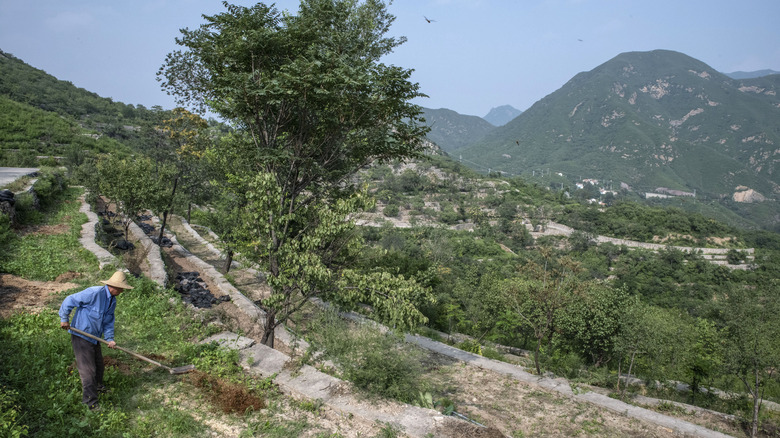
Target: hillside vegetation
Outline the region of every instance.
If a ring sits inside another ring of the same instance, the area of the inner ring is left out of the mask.
[[[658,50],[650,52],[634,52],[622,54],[588,72],[580,73],[555,92],[542,99],[511,122],[490,132],[482,138],[451,153],[482,171],[489,169],[527,177],[547,175],[546,184],[556,182],[572,184],[587,178],[613,182],[616,187],[621,183],[638,193],[653,192],[659,187],[696,194],[699,199],[726,201],[723,205],[740,213],[749,207],[734,207],[731,203],[735,192],[752,188],[771,201],[755,209],[751,219],[760,216],[761,225],[770,229],[776,225],[778,208],[775,200],[779,192],[776,164],[776,146],[780,140],[776,125],[780,117],[780,74],[751,79],[735,80],[719,73],[704,63],[676,52]],[[759,213],[767,209],[772,213]]]
[[[20,117],[3,116],[7,142],[17,145],[1,159],[14,165],[42,152],[55,153],[72,148],[78,153],[66,162],[71,184],[86,186],[88,200],[103,194],[116,203],[124,226],[149,209],[164,222],[171,212],[183,212],[214,232],[227,255],[241,254],[241,262],[259,265],[272,292],[256,303],[269,314],[261,342],[272,347],[276,325],[299,319],[308,299],[316,296],[397,328],[452,335],[461,349],[502,360],[498,347],[528,352],[530,369],[606,388],[614,397],[629,398],[632,393],[647,393],[736,415],[752,432],[775,433],[779,419],[761,401],[780,401],[776,364],[780,362],[780,238],[776,232],[738,229],[681,207],[640,205],[635,191],[591,183],[579,186],[552,172],[589,172],[636,186],[653,185],[720,194],[737,184],[774,194],[772,144],[780,140],[771,128],[777,109],[773,77],[737,83],[678,53],[624,54],[589,73],[580,74],[560,90],[461,152],[471,160],[496,159],[493,169],[524,174],[510,177],[498,172],[483,176],[424,146],[420,109],[406,101],[419,92],[403,70],[372,70],[374,58],[397,42],[373,33],[375,49],[361,45],[332,46],[357,38],[354,30],[366,13],[389,26],[383,8],[371,4],[338,16],[328,8],[302,10],[302,17],[281,16],[271,7],[232,7],[211,19],[218,27],[186,31],[187,56],[176,52],[168,60],[165,84],[190,103],[212,105],[245,128],[230,133],[186,110],[145,110],[101,99],[45,76],[16,89],[3,74],[3,104]],[[26,278],[49,278],[54,274],[32,268],[31,257],[47,248],[6,221],[0,223],[4,251],[2,270]],[[373,355],[372,374],[355,368],[330,371],[355,376],[375,392],[409,401],[419,396],[416,385],[399,387],[418,371],[403,362],[390,374],[377,373],[388,360]],[[39,428],[49,416],[75,431],[90,424],[125,433],[121,411],[112,424],[93,417],[81,425],[68,421],[70,409],[44,414],[37,397],[32,407],[17,395],[28,376],[4,369],[3,396],[36,412]],[[726,248],[730,265],[751,264],[739,270],[709,262],[697,251],[635,249],[596,241],[595,234],[671,245]],[[215,376],[236,376],[235,363],[206,347],[188,348],[178,332],[170,353],[189,358],[204,354],[203,367]],[[264,66],[264,74],[277,79],[238,88],[234,82],[255,73],[243,46],[291,64]],[[146,389],[118,375],[116,379],[139,396],[139,406],[151,413],[131,429],[158,433],[154,396],[140,396]],[[205,61],[198,84],[210,84],[191,96],[187,76],[178,76],[194,56]],[[147,309],[137,302],[128,317],[161,317],[171,309],[164,298]],[[17,76],[39,77],[41,73],[4,54],[0,66]],[[243,40],[245,22],[264,22],[264,38]],[[552,236],[541,233],[553,221],[576,228],[570,236]],[[36,324],[21,316],[0,326],[10,332]],[[312,89],[328,89],[333,82],[350,84],[345,93],[308,93]],[[726,131],[698,119],[704,114],[725,118]],[[545,184],[538,184],[531,169],[550,165]],[[319,348],[333,350],[349,340],[319,340]],[[211,32],[225,32],[224,47],[214,48]],[[70,225],[66,254],[72,254],[76,223]],[[374,86],[382,107],[359,90]],[[55,393],[59,405],[73,402],[74,394]],[[186,325],[189,336],[201,335],[207,328]],[[445,401],[446,389],[435,387],[431,398]],[[267,389],[268,383],[235,378],[238,382]],[[335,53],[348,49],[362,67]],[[209,74],[227,66],[237,70],[230,75]],[[658,66],[676,69],[659,78],[655,73]],[[31,223],[52,220],[31,211]],[[15,350],[26,338],[3,341]],[[81,139],[87,137],[91,152],[83,154]],[[286,44],[265,45],[267,35]],[[257,107],[231,106],[249,100]],[[322,75],[305,73],[330,66]],[[738,90],[760,84],[762,91]],[[41,184],[54,190],[51,176]],[[301,75],[288,75],[286,69],[300,69]],[[75,264],[94,262],[71,256]],[[252,426],[263,431],[262,416]],[[316,350],[300,359],[314,361]],[[279,20],[289,20],[290,28],[278,26]],[[735,395],[723,398],[715,388]],[[752,261],[744,251],[756,249]]]

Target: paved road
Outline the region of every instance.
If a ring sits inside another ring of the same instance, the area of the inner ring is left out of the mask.
[[[41,169],[35,168],[22,168],[0,167],[0,187],[7,185],[19,178],[39,171]]]

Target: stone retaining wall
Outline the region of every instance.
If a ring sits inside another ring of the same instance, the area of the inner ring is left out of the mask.
[[[93,253],[97,258],[101,270],[107,265],[117,265],[117,259],[108,251],[96,243],[96,229],[99,219],[97,215],[92,211],[90,206],[85,199],[85,194],[82,194],[79,200],[81,203],[80,212],[86,214],[88,219],[86,223],[82,224],[81,236],[79,240],[83,247]]]
[[[138,240],[146,253],[146,257],[150,268],[150,279],[165,289],[167,283],[167,276],[164,263],[162,259],[160,247],[152,241],[134,221],[131,221],[128,229],[134,239]]]

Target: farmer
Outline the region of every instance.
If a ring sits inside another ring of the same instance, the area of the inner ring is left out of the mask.
[[[78,308],[73,319],[73,327],[97,337],[103,337],[108,343],[109,348],[117,348],[114,339],[114,312],[116,305],[116,297],[126,290],[133,289],[126,281],[125,273],[117,270],[108,281],[100,281],[106,286],[98,286],[90,287],[80,292],[70,295],[64,299],[59,311],[61,322],[61,328],[69,330],[71,326],[69,319],[72,308]],[[82,401],[92,410],[98,407],[98,393],[108,391],[103,384],[104,365],[100,343],[94,340],[71,331],[71,341],[74,352],[83,390]]]

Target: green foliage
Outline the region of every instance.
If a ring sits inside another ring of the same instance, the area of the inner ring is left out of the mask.
[[[457,348],[472,353],[476,354],[481,356],[483,351],[482,346],[478,341],[469,339],[464,341],[457,344]]]
[[[371,395],[385,397],[408,403],[416,402],[419,394],[428,391],[430,385],[421,376],[424,372],[422,363],[423,353],[392,334],[384,334],[368,325],[363,325],[349,330],[347,323],[331,312],[324,312],[307,331],[311,344],[324,353],[324,358],[332,360],[345,378]]]
[[[143,211],[161,205],[160,197],[164,195],[164,188],[168,186],[172,172],[170,167],[158,167],[156,163],[149,158],[143,157],[137,157],[133,159],[120,158],[113,155],[100,156],[96,164],[97,187],[89,187],[90,190],[105,195],[109,200],[117,205],[125,233],[125,239],[128,239],[128,228],[132,220]]]
[[[737,288],[730,290],[723,304],[723,312],[726,347],[724,351],[724,359],[727,371],[742,383],[744,389],[753,400],[752,413],[749,417],[752,428],[752,434],[754,437],[759,425],[759,405],[766,395],[766,391],[774,386],[776,395],[778,374],[775,366],[780,362],[780,321],[776,316],[780,310],[780,298],[775,287],[773,290]]]
[[[399,214],[399,208],[398,204],[394,203],[389,203],[384,207],[383,211],[383,215],[387,217],[397,217]]]
[[[0,94],[0,140],[6,149],[17,149],[26,148],[43,152],[54,151],[54,144],[70,143],[74,137],[74,131],[78,131],[74,122],[60,117],[54,113],[38,110],[26,104],[14,101]]]
[[[90,257],[90,253],[81,247],[78,241],[67,235],[43,236],[28,235],[20,239],[11,251],[4,256],[0,269],[4,272],[11,273],[32,280],[52,281],[61,274],[67,272],[79,272],[86,267],[94,266],[94,257]]]
[[[19,407],[16,401],[19,397],[18,391],[10,390],[0,386],[0,433],[3,437],[16,438],[28,435],[28,426],[19,423]]]
[[[713,322],[702,319],[698,319],[694,327],[693,339],[694,341],[685,362],[685,373],[690,382],[691,394],[691,402],[695,405],[696,395],[698,394],[703,383],[711,383],[715,372],[721,364],[721,355],[720,346],[721,336]]]
[[[559,260],[552,259],[550,251],[546,249],[543,253],[543,264],[529,263],[523,268],[529,273],[527,278],[513,278],[506,281],[503,286],[503,293],[509,309],[519,317],[516,321],[522,324],[517,329],[525,328],[531,331],[536,341],[534,352],[534,360],[537,374],[541,374],[540,356],[542,352],[543,344],[551,342],[554,334],[559,329],[559,321],[563,313],[577,295],[578,285],[574,274],[577,268],[576,263],[566,257]]]
[[[11,229],[11,222],[9,216],[4,214],[0,214],[0,248],[8,247],[9,243],[16,237],[14,233]]]
[[[235,236],[242,254],[268,271],[272,295],[260,303],[267,313],[263,343],[273,345],[273,330],[301,307],[313,293],[339,293],[341,302],[363,301],[374,306],[378,316],[388,318],[393,324],[414,325],[424,319],[414,307],[414,301],[425,293],[412,281],[377,273],[365,276],[347,268],[356,246],[347,217],[369,205],[364,194],[349,182],[358,170],[374,162],[383,162],[419,155],[426,128],[419,123],[420,108],[408,101],[420,95],[418,85],[408,81],[412,71],[380,63],[380,59],[403,41],[385,36],[393,19],[382,1],[360,3],[349,0],[313,0],[302,3],[297,16],[288,15],[261,3],[250,8],[226,4],[227,12],[204,18],[209,22],[195,30],[184,29],[178,43],[186,49],[169,54],[159,74],[164,88],[181,102],[209,108],[243,129],[206,154],[222,175],[216,179],[230,197],[239,201],[240,215]],[[381,304],[397,300],[401,305]]]
[[[707,237],[722,237],[734,235],[737,230],[696,213],[689,213],[677,208],[665,208],[644,206],[634,202],[617,202],[611,208],[600,209],[595,206],[569,205],[564,208],[562,215],[557,218],[560,222],[579,230],[585,230],[592,233],[646,242],[652,242],[654,237],[671,237],[673,242],[681,236],[688,235],[693,237],[694,241],[690,242],[679,241],[678,243],[690,245],[707,246]]]
[[[746,254],[740,251],[734,249],[730,249],[726,255],[727,262],[730,264],[739,264],[743,263],[746,259]]]
[[[626,308],[629,302],[629,295],[625,289],[617,289],[601,284],[590,282],[580,289],[578,296],[568,305],[561,312],[559,324],[562,336],[573,349],[597,367],[611,360],[614,352],[614,343],[623,330],[622,325],[625,318]]]

